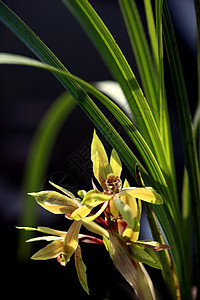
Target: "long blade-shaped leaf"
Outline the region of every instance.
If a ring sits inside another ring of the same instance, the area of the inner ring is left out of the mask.
[[[111,144],[115,148],[116,148],[123,158],[124,162],[128,165],[133,174],[134,172],[134,165],[138,160],[114,128],[86,93],[80,86],[76,84],[72,81],[61,75],[54,73],[57,78],[70,93],[71,93],[83,110],[97,127],[101,131]],[[0,0],[0,19],[23,43],[41,60],[45,63],[64,71],[68,72],[67,70],[54,54],[50,50],[29,27],[17,16]],[[141,166],[142,170],[146,173],[143,167]]]
[[[200,269],[200,261],[199,257],[200,247],[200,238],[199,240],[200,232],[200,176],[197,155],[193,132],[190,112],[187,94],[180,59],[176,43],[175,35],[173,29],[167,6],[166,1],[164,1],[164,21],[163,26],[165,42],[169,60],[174,87],[175,94],[178,111],[183,144],[184,153],[186,168],[187,168],[190,187],[191,197],[191,210],[193,218],[194,237],[195,241],[196,257],[196,267],[197,273]],[[187,287],[187,283],[185,282],[186,285],[185,288]]]
[[[151,44],[151,48],[154,62],[155,69],[157,74],[158,74],[158,59],[159,61],[158,54],[158,42],[157,37],[155,24],[153,12],[152,7],[151,0],[144,0],[144,4],[146,16],[147,26]]]
[[[134,168],[135,164],[138,160],[120,136],[111,125],[99,109],[84,91],[74,81],[67,79],[63,76],[57,74],[56,76],[60,81],[70,92],[74,97],[85,112],[108,140],[112,146],[118,150],[118,152],[126,165],[132,174],[134,173]],[[64,71],[67,71],[55,56],[33,32],[9,9],[0,1],[0,20],[13,31],[19,39],[23,41],[31,51],[43,61]],[[158,209],[156,209],[160,224],[161,224],[165,231],[165,233],[170,245],[176,245],[172,251],[176,261],[178,269],[181,273],[180,264],[181,259],[180,254],[182,250],[179,236],[175,227],[168,208],[164,205]],[[147,185],[152,182],[152,181],[145,170],[140,163],[140,169]],[[136,90],[135,93],[142,96],[141,101],[145,103],[143,96],[141,94],[141,90],[135,86]],[[159,136],[156,128],[156,132],[151,131],[153,136],[157,131],[157,138]],[[151,124],[148,124],[149,128],[151,128]],[[144,115],[146,111],[144,109],[143,114]]]
[[[168,189],[165,188],[167,184],[164,177],[159,165],[156,160],[148,145],[140,133],[128,117],[107,97],[103,94],[97,90],[91,85],[77,77],[65,71],[56,68],[33,59],[17,55],[7,54],[0,54],[0,64],[19,64],[24,65],[41,68],[50,71],[74,81],[81,85],[85,90],[92,94],[100,100],[110,111],[117,119],[123,127],[133,141],[146,165],[150,175],[155,181],[156,188],[162,191],[164,197],[168,200],[167,204],[173,216],[175,221],[178,220],[176,215],[173,211],[174,205],[174,200],[171,196]]]
[[[134,1],[127,1],[119,0],[119,2],[124,18],[129,35],[132,46],[136,59],[136,60],[142,81],[142,83],[145,94],[153,109],[154,116],[158,125],[159,115],[159,106],[157,94],[157,80],[154,67],[150,53],[148,45],[140,19],[137,8]]]
[[[166,172],[167,174],[169,173],[165,150],[162,144],[160,135],[151,109],[131,69],[114,39],[105,25],[97,14],[87,0],[77,1],[79,0],[62,0],[67,7],[71,10],[80,22],[83,28],[84,28],[104,59],[113,75],[120,84],[131,108],[138,126],[142,132],[145,139],[159,161],[159,163]]]
[[[138,65],[144,88],[146,92],[147,98],[152,107],[154,108],[152,112],[159,128],[161,140],[164,146],[169,168],[169,173],[170,183],[166,180],[170,189],[173,189],[173,205],[178,216],[178,202],[176,186],[176,180],[174,168],[174,161],[172,147],[172,142],[171,138],[167,106],[165,96],[163,62],[162,32],[162,1],[156,1],[157,13],[157,28],[158,42],[156,39],[158,52],[157,73],[156,75],[155,72],[149,49],[137,9],[134,1],[127,1],[119,0],[120,6],[122,10],[135,56]],[[158,162],[162,165],[158,155],[156,155]],[[144,132],[140,127],[140,131]]]
[[[164,145],[165,145],[166,153],[168,158],[168,162],[170,167],[172,182],[173,186],[176,206],[178,206],[178,199],[176,185],[176,177],[174,159],[172,140],[171,134],[167,103],[166,100],[166,96],[164,88],[164,77],[163,72],[165,71],[160,69],[163,69],[162,40],[162,1],[156,1],[157,7],[156,13],[156,17],[157,29],[156,28],[152,9],[152,5],[150,0],[144,0],[144,4],[145,10],[148,29],[149,36],[151,44],[151,48],[154,61],[155,68],[158,82],[158,90],[159,112],[160,110],[159,119],[159,124],[161,137]],[[159,34],[159,39],[157,38]]]

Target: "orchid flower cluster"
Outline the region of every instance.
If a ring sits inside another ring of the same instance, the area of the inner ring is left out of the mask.
[[[121,179],[122,165],[117,152],[113,149],[109,160],[103,145],[94,130],[94,132],[91,148],[91,157],[94,175],[102,189],[100,191],[92,181],[93,189],[87,192],[83,190],[77,192],[78,198],[69,191],[51,182],[49,183],[63,193],[52,191],[43,191],[35,193],[29,193],[42,207],[54,214],[63,214],[67,218],[73,221],[67,232],[52,229],[45,227],[18,227],[19,229],[32,230],[41,232],[48,235],[30,239],[27,242],[42,240],[50,242],[47,246],[43,248],[33,255],[31,259],[40,260],[44,260],[56,258],[61,265],[65,266],[70,259],[74,254],[75,265],[80,283],[86,292],[89,293],[86,272],[86,267],[82,258],[80,243],[83,242],[104,245],[109,253],[116,267],[131,285],[140,299],[155,299],[153,287],[150,279],[142,263],[149,265],[155,268],[161,269],[161,264],[157,255],[155,252],[169,248],[169,246],[160,244],[154,241],[142,241],[138,240],[140,229],[140,220],[142,207],[141,200],[154,204],[159,205],[163,203],[161,196],[152,188],[148,187],[130,187],[128,182],[125,178],[123,184]],[[82,225],[96,236],[82,234],[79,232]]]

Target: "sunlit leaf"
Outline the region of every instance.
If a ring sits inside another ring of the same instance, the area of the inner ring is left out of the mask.
[[[151,266],[152,267],[156,268],[161,269],[161,265],[158,257],[154,252],[154,251],[145,247],[141,244],[132,243],[130,247],[131,254],[134,260],[144,263],[145,263]]]

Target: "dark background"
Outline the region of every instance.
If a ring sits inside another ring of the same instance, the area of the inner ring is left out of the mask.
[[[83,245],[83,258],[87,268],[88,280],[91,296],[87,296],[78,283],[73,260],[64,268],[59,265],[56,260],[40,262],[27,259],[18,259],[18,233],[15,226],[20,224],[24,198],[21,189],[24,171],[24,167],[31,140],[38,123],[57,96],[64,91],[62,85],[48,72],[20,66],[8,66],[0,65],[0,97],[1,101],[0,112],[0,207],[2,273],[3,282],[2,292],[8,293],[10,297],[19,296],[27,297],[32,296],[49,297],[47,296],[65,297],[74,296],[83,299],[122,299],[134,299],[131,288],[114,268],[108,255],[103,248],[90,245]],[[93,46],[75,19],[60,1],[53,0],[15,1],[10,1],[3,2],[15,11],[47,45],[66,66],[70,72],[88,81],[111,80],[111,75]],[[46,189],[49,178],[57,183],[61,182],[74,191],[81,188],[90,189],[91,181],[87,171],[92,169],[89,160],[89,148],[94,126],[78,106],[77,106],[65,123],[59,135],[53,151],[46,176],[41,184],[41,189]],[[180,48],[192,113],[194,112],[197,98],[196,78],[195,27],[195,18],[192,0],[170,0],[169,2]],[[139,77],[129,41],[117,1],[113,0],[90,0],[92,4],[108,27],[125,55],[137,78]],[[167,91],[179,187],[182,181],[183,161],[183,154],[172,86],[169,76],[169,71],[166,66],[166,77]],[[0,23],[0,51],[34,57],[32,53],[10,32]],[[55,216],[38,207],[37,214],[37,224],[65,230],[68,225],[67,221],[61,216]],[[162,282],[160,271],[148,269],[151,275],[160,299],[164,299],[166,291]],[[79,167],[70,162],[78,156],[83,149],[86,149],[84,162]],[[137,1],[143,17],[141,1]],[[40,248],[42,244],[37,244],[32,251]],[[145,228],[145,221],[141,227]],[[111,148],[106,144],[107,150]],[[143,230],[145,237],[147,232]]]

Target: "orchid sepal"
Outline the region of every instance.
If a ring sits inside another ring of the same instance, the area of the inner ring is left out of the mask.
[[[60,193],[53,191],[43,191],[39,192],[29,193],[27,194],[30,195],[34,197],[38,204],[39,204],[44,208],[49,211],[55,214],[64,214],[69,215],[75,210],[79,207],[76,201],[75,200]]]
[[[128,188],[123,188],[121,192],[117,195],[122,196],[132,196],[134,197],[152,204],[158,204],[156,205],[163,204],[163,200],[162,198],[154,189],[146,187],[142,188],[132,187],[126,187]]]

